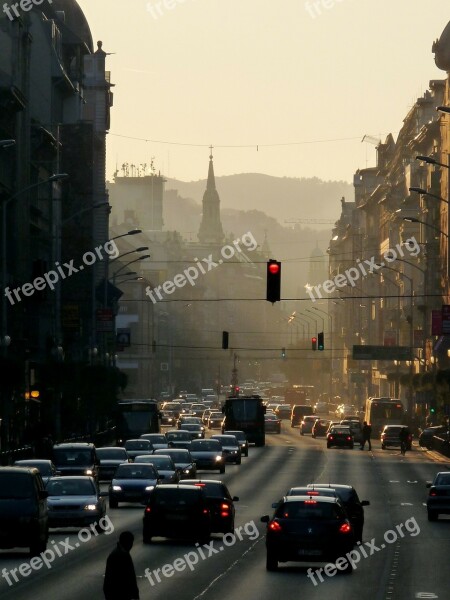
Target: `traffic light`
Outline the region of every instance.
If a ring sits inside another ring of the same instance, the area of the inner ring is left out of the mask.
[[[285,359],[286,355],[286,351],[284,347],[281,350],[281,355],[282,359]]]
[[[267,285],[266,300],[272,303],[280,301],[281,281],[281,262],[272,259],[267,262],[266,277]]]
[[[317,350],[317,339],[316,337],[312,337],[311,340],[312,346],[312,350],[315,351]]]
[[[225,331],[223,331],[222,334],[222,349],[228,349],[229,337],[229,332]]]
[[[319,351],[323,351],[324,349],[324,334],[325,333],[322,332],[318,333],[318,349]]]

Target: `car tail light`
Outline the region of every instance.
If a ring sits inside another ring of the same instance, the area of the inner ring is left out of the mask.
[[[224,503],[222,503],[221,506],[221,510],[224,511],[228,511],[230,510],[230,506],[228,504]]]
[[[150,513],[151,511],[151,509],[148,505],[145,509],[145,513]]]
[[[204,508],[202,512],[204,513],[202,514],[209,514],[209,509],[205,508]]]
[[[205,484],[203,483],[199,483],[201,482],[193,484],[198,487],[205,487]]]
[[[309,496],[315,495],[319,495],[319,492],[317,491],[308,491],[307,494]]]
[[[347,440],[350,441],[351,440],[351,436],[347,436]]]
[[[304,504],[308,505],[315,504],[313,505],[317,504],[317,501],[316,500],[309,499],[311,500],[306,500],[305,499]]]
[[[329,439],[332,440],[335,438],[331,435],[329,435]]]
[[[282,529],[281,525],[276,521],[271,521],[268,526],[268,530],[269,529],[274,532],[280,532]]]
[[[431,490],[429,494],[429,496],[437,496],[437,494],[435,490]]]
[[[344,533],[349,533],[351,532],[351,528],[350,524],[346,523],[344,523],[340,526],[339,531],[339,532]]]

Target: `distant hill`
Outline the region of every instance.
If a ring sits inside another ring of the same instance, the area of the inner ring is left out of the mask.
[[[340,198],[344,197],[350,202],[353,198],[354,192],[352,184],[342,181],[323,181],[317,178],[301,178],[275,177],[267,175],[249,173],[220,177],[216,177],[216,186],[221,199],[221,209],[254,210],[259,210],[276,219],[283,225],[285,220],[298,219],[324,219],[337,220],[339,216],[341,207]],[[206,187],[206,179],[192,182],[185,182],[169,178],[166,185],[166,190],[177,189],[181,197],[193,199],[201,205],[202,198]],[[324,226],[312,226],[323,230]]]

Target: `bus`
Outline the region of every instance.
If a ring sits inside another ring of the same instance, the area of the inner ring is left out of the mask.
[[[401,400],[392,398],[383,397],[381,398],[369,398],[366,402],[366,407],[364,420],[372,426],[372,430],[374,434],[379,434],[385,425],[400,425],[404,423],[404,408]]]
[[[129,439],[139,438],[141,434],[148,433],[160,433],[160,413],[157,402],[152,400],[137,400],[122,400],[117,402],[116,419],[116,442],[118,446],[122,445]]]
[[[315,386],[311,385],[305,385],[295,384],[285,390],[285,399],[286,403],[293,405],[300,404],[309,404],[313,405],[315,402]]]
[[[244,431],[247,437],[249,443],[253,443],[257,446],[265,446],[265,426],[264,417],[266,410],[261,397],[257,395],[250,396],[232,397],[227,398],[223,407],[224,419],[222,426],[222,432],[229,430],[237,430]]]

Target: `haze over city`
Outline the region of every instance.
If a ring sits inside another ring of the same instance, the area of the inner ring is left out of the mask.
[[[108,178],[124,163],[147,164],[155,157],[155,167],[167,176],[187,181],[203,179],[210,143],[214,146],[217,176],[251,172],[286,177],[318,177],[324,180],[342,180],[350,182],[355,169],[375,165],[375,144],[361,141],[365,134],[383,140],[387,134],[398,132],[409,109],[426,89],[430,80],[443,75],[435,66],[431,46],[445,27],[448,8],[447,0],[413,1],[340,0],[333,3],[286,0],[279,4],[268,0],[248,0],[239,3],[216,0],[188,0],[170,3],[171,10],[155,0],[135,0],[126,4],[117,0],[80,0],[80,4],[91,26],[94,40],[101,39],[109,56],[106,63],[115,85],[112,128],[108,140]],[[167,141],[174,144],[151,143],[119,136]],[[255,198],[248,208],[257,207]]]

